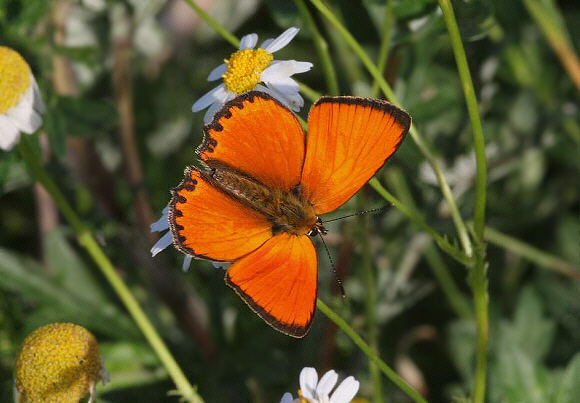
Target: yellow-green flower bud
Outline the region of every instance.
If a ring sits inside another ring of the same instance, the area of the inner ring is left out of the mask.
[[[20,403],[74,403],[79,401],[90,392],[92,402],[96,383],[100,380],[106,381],[108,376],[104,368],[97,341],[91,333],[81,326],[70,323],[56,323],[46,325],[38,329],[28,336],[23,343],[17,356],[15,369],[16,389],[20,395]]]

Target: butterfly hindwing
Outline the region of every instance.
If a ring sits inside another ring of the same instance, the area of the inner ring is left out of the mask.
[[[231,265],[226,274],[225,280],[258,315],[274,328],[282,332],[295,337],[303,337],[307,332],[311,324],[314,313],[317,290],[317,259],[314,247],[310,239],[306,236],[298,236],[282,233],[271,238],[258,249],[236,261]]]
[[[184,179],[178,187],[172,190],[169,219],[175,245],[184,253],[198,257],[218,261],[231,261],[255,250],[265,242],[272,237],[271,225],[266,216],[242,204],[220,191],[205,178],[203,173],[194,167],[187,167]]]
[[[406,112],[385,101],[352,97],[325,97],[318,100],[310,110],[308,121],[309,130],[307,138],[306,155],[301,177],[301,188],[303,195],[313,204],[317,214],[323,214],[335,210],[353,196],[377,171],[396,150],[409,130],[411,119]]]
[[[199,157],[211,167],[214,161],[251,176],[270,188],[276,188],[288,191],[298,183],[304,159],[305,141],[304,133],[297,119],[291,111],[265,93],[257,92],[248,92],[227,103],[216,115],[211,123],[204,127],[205,137],[197,152]]]

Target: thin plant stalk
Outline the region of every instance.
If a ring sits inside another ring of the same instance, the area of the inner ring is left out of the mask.
[[[185,2],[211,27],[221,36],[227,41],[235,47],[238,48],[241,41],[234,35],[226,29],[208,14],[203,8],[198,5],[192,0],[182,0]]]
[[[472,80],[464,48],[451,4],[449,0],[439,0],[439,1],[451,40],[454,53],[463,89],[473,133],[476,162],[475,196],[474,232],[478,241],[482,241],[485,222],[486,188],[487,182],[487,174],[485,150],[485,144],[482,125]]]
[[[376,178],[372,178],[368,183],[381,196],[387,201],[404,214],[412,221],[420,227],[430,235],[441,249],[463,265],[469,266],[471,263],[471,258],[451,244],[450,244],[448,240],[440,235],[431,227],[412,209],[397,199],[382,186]]]
[[[450,0],[438,0],[448,30],[462,85],[472,128],[476,161],[474,230],[475,246],[474,254],[475,264],[470,274],[471,286],[473,293],[477,330],[476,363],[474,382],[472,397],[474,403],[484,403],[486,394],[488,341],[489,335],[487,267],[485,261],[485,247],[483,242],[485,223],[486,189],[487,183],[487,172],[485,150],[485,144],[482,125],[472,80],[463,44]]]
[[[473,251],[470,238],[465,224],[446,180],[439,165],[414,125],[410,128],[409,133],[422,153],[433,168],[441,189],[443,196],[448,203],[451,215],[458,234],[459,239],[465,252],[468,256],[472,255]],[[400,103],[389,85],[380,72],[357,41],[324,4],[319,0],[309,0],[331,24],[343,38],[356,54],[379,85],[382,91],[389,100],[396,105],[400,107]]]
[[[393,8],[393,0],[387,0],[385,7],[385,14],[382,29],[380,49],[377,63],[377,67],[380,73],[384,74],[389,55],[389,49],[391,41],[391,36],[393,28],[394,15]],[[378,97],[380,90],[379,85],[377,80],[374,80],[372,92],[374,98]]]
[[[362,267],[364,275],[366,290],[366,299],[365,303],[366,321],[368,332],[369,345],[375,354],[379,355],[379,342],[378,344],[379,331],[376,320],[377,297],[375,275],[372,263],[369,241],[369,215],[363,215],[359,217],[360,225],[363,235],[361,240],[362,248]],[[369,372],[374,385],[373,392],[375,402],[383,402],[381,378],[379,370],[375,362],[369,361]],[[363,212],[366,208],[364,194],[362,191],[357,196],[358,210]]]
[[[580,267],[576,267],[570,263],[527,244],[515,238],[502,233],[496,229],[486,226],[484,230],[484,239],[485,241],[510,251],[525,258],[541,267],[557,272],[568,277],[580,280]]]
[[[193,403],[203,403],[203,399],[197,393],[194,388],[189,382],[167,347],[126,285],[116,271],[112,264],[88,229],[84,226],[79,218],[45,170],[34,154],[25,136],[22,136],[18,147],[19,151],[32,173],[50,195],[75,232],[80,245],[84,247],[111,285],[119,297],[168,372],[175,384],[178,392],[186,401]]]
[[[430,244],[424,252],[425,259],[438,282],[443,293],[446,297],[450,306],[455,312],[458,317],[465,319],[474,319],[473,311],[466,297],[460,290],[450,272],[449,268],[443,260],[440,253],[434,244]],[[387,180],[394,190],[401,202],[417,213],[418,211],[417,205],[413,199],[405,177],[399,169],[391,168],[388,172]]]
[[[307,7],[304,0],[294,0],[294,2],[306,24],[307,27],[310,33],[319,57],[326,81],[328,91],[330,95],[339,95],[339,87],[337,77],[328,49],[328,45],[326,41],[319,31],[314,20]]]
[[[333,322],[352,340],[354,344],[358,346],[368,359],[375,363],[382,372],[397,386],[414,401],[418,403],[429,403],[421,394],[415,390],[406,382],[378,356],[373,351],[369,345],[341,318],[325,304],[319,297],[316,304],[318,309]]]
[[[566,32],[563,23],[559,28],[556,16],[549,12],[543,2],[532,0],[522,0],[532,17],[540,27],[548,42],[560,60],[563,66],[566,70],[580,92],[580,62],[575,52]]]

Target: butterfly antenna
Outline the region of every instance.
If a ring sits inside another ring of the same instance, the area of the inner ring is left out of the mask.
[[[331,266],[337,282],[339,286],[340,292],[343,298],[347,297],[346,296],[344,289],[343,284],[336,270],[336,268],[328,248],[320,232],[318,234],[323,244],[326,251],[328,257],[331,263]]]
[[[384,210],[392,205],[386,205],[381,207],[363,211],[336,218],[328,220],[325,220],[324,223],[332,222],[335,221],[355,216],[359,216]]]

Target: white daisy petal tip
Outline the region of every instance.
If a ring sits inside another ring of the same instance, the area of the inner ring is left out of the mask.
[[[246,35],[240,39],[239,51],[240,50],[252,49],[256,46],[258,39],[258,35],[254,33]]]
[[[298,34],[300,28],[292,27],[285,31],[271,42],[263,49],[271,53],[273,53],[281,49],[290,43],[294,37]]]
[[[168,232],[162,236],[153,246],[150,251],[152,256],[153,257],[154,257],[173,243],[172,236],[171,232]]]
[[[357,393],[359,389],[360,384],[353,376],[349,376],[342,381],[336,389],[334,389],[338,379],[338,375],[336,371],[330,370],[324,374],[320,380],[318,380],[318,375],[315,369],[311,367],[304,367],[300,373],[299,380],[300,388],[298,392],[299,399],[293,401],[296,402],[321,403],[350,403]],[[289,402],[292,396],[289,394],[285,394],[281,403]]]

